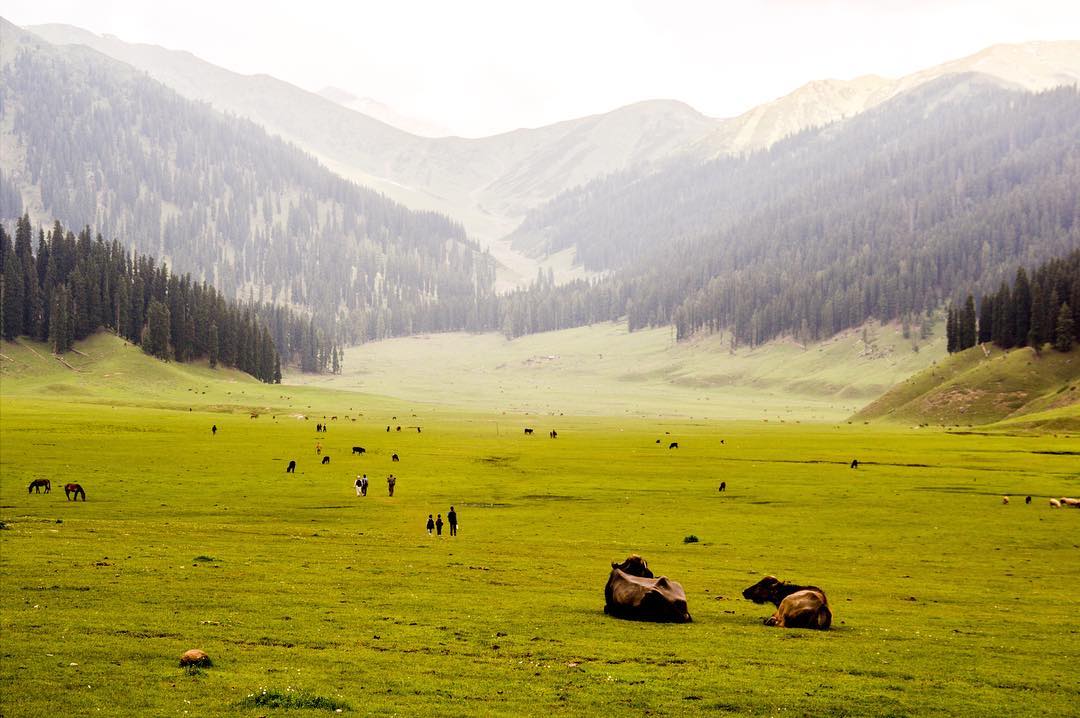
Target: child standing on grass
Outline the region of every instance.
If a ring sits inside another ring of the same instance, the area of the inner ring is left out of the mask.
[[[432,532],[436,525],[433,519],[431,514],[429,514],[426,525],[427,532],[430,537]]]
[[[437,518],[435,524],[437,535],[441,537],[442,533],[442,530],[444,523],[440,513]]]
[[[393,497],[397,479],[392,473],[387,479],[388,489],[388,493],[390,497]]]

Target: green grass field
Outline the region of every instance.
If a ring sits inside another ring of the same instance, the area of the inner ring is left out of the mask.
[[[730,352],[728,335],[713,335],[675,344],[669,327],[628,332],[623,324],[607,323],[507,340],[500,335],[454,333],[416,336],[371,343],[347,349],[342,375],[298,376],[291,379],[307,385],[349,390],[496,412],[697,419],[749,419],[834,421],[847,417],[900,381],[945,357],[944,336],[934,336],[914,352],[898,326],[868,326],[866,344],[861,331],[851,331],[807,347],[785,340]]]
[[[523,415],[419,401],[294,386],[263,386],[230,372],[160,363],[101,335],[63,365],[5,342],[0,385],[0,711],[4,716],[327,715],[503,715],[692,714],[1061,716],[1078,714],[1080,510],[1049,508],[1048,497],[1080,494],[1080,438],[1054,434],[978,435],[855,424]],[[609,561],[644,554],[653,569],[685,585],[693,624],[651,625],[609,619],[601,611]],[[834,610],[834,630],[824,633],[767,628],[760,622],[771,610],[740,599],[740,590],[766,573],[823,587]],[[429,538],[423,528],[427,513],[445,512],[453,503],[461,516],[459,537]],[[180,653],[195,646],[209,652],[215,666],[190,672],[177,666]],[[351,483],[359,470],[373,478],[370,496],[357,499]],[[88,502],[66,502],[61,485],[82,482]],[[52,494],[26,494],[36,476],[53,480]],[[386,497],[385,476],[400,476],[395,498]],[[323,435],[313,427],[324,416],[338,416]],[[316,442],[333,460],[318,465]],[[298,460],[296,475],[283,473],[288,459]]]

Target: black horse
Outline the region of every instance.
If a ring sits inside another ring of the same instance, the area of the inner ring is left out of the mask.
[[[36,492],[40,493],[41,488],[44,488],[44,493],[51,493],[51,483],[49,479],[39,478],[40,479],[35,479],[28,485],[28,493]]]

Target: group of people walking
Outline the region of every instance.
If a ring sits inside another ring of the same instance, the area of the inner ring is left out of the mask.
[[[438,536],[441,536],[444,523],[441,513],[434,519],[430,513],[427,519],[426,526],[429,537],[434,530]],[[447,523],[449,527],[450,536],[457,536],[458,521],[456,511],[452,505],[447,515]]]
[[[366,473],[357,476],[354,485],[356,491],[356,495],[366,497],[369,485],[369,481]],[[397,480],[397,477],[391,474],[387,478],[388,495],[393,498]]]

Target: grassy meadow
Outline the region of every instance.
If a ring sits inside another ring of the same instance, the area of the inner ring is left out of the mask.
[[[1080,585],[1080,510],[1049,508],[1048,497],[1080,494],[1080,437],[1024,432],[987,435],[873,425],[570,414],[538,416],[438,402],[426,391],[422,402],[303,386],[264,386],[235,373],[156,362],[108,336],[97,336],[62,367],[38,345],[3,343],[0,381],[0,712],[5,716],[110,716],[421,715],[688,715],[697,714],[1045,716],[1077,715],[1080,630],[1075,623]],[[609,619],[601,610],[609,563],[640,552],[654,570],[684,584],[693,624],[651,625]],[[766,573],[823,587],[834,610],[834,629],[824,633],[765,628],[771,608],[744,601],[739,592]],[[460,512],[460,536],[427,537],[424,519],[452,505]],[[177,667],[180,653],[203,648],[215,665],[197,671]],[[87,502],[66,502],[61,486],[73,480],[87,488]],[[37,476],[52,479],[52,494],[27,494],[26,485]],[[368,497],[356,498],[351,481],[363,470],[372,481]],[[386,496],[385,476],[399,476],[395,497]],[[319,465],[317,441],[332,463]]]

